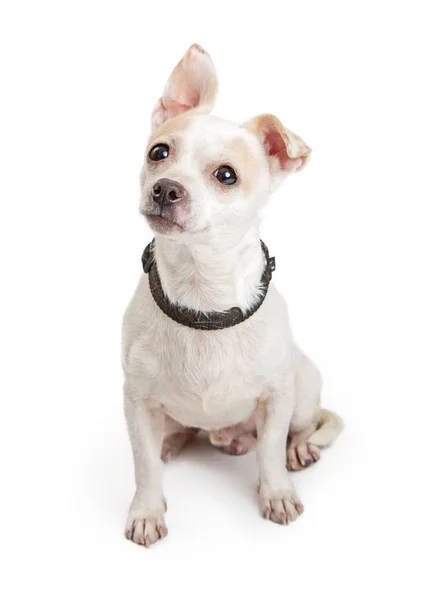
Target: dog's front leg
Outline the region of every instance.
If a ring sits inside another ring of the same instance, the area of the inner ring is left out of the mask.
[[[303,507],[295,491],[294,486],[286,469],[286,445],[289,427],[295,404],[295,389],[294,376],[290,375],[284,382],[283,386],[259,401],[256,411],[257,438],[257,452],[260,475],[260,479],[258,492],[263,516],[277,523],[286,524],[296,519],[303,511]]]
[[[129,380],[124,384],[124,407],[134,458],[136,489],[135,495],[130,508],[125,533],[127,538],[147,547],[166,535],[167,531],[164,520],[166,506],[162,490],[162,476],[163,464],[161,458],[161,450],[164,426],[164,414],[161,408],[152,406],[149,400],[133,382]]]

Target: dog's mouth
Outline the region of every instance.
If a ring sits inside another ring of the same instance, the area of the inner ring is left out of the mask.
[[[145,217],[149,225],[154,231],[158,233],[165,234],[177,233],[185,231],[184,227],[179,223],[168,216],[168,215],[156,213],[144,210],[140,210],[141,214]]]

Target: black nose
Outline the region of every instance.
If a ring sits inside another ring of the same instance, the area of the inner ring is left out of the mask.
[[[162,178],[156,182],[152,189],[151,195],[153,200],[161,206],[161,207],[170,205],[178,202],[186,197],[187,193],[185,188],[180,183],[166,178]]]

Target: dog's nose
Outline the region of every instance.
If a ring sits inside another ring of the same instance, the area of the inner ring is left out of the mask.
[[[181,184],[176,181],[165,178],[162,178],[155,183],[152,189],[151,195],[153,200],[161,206],[167,206],[178,202],[186,197],[187,193],[185,188]]]

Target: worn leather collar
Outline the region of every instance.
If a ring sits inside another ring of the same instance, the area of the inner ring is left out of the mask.
[[[269,251],[265,244],[261,240],[261,246],[266,259],[266,264],[262,276],[260,284],[260,296],[257,302],[245,315],[239,307],[234,307],[222,312],[210,312],[206,313],[178,305],[172,304],[162,289],[159,273],[157,267],[154,253],[155,239],[153,239],[146,247],[142,256],[142,263],[144,272],[148,273],[150,289],[153,297],[159,308],[169,317],[178,323],[195,329],[206,330],[218,330],[234,326],[246,320],[254,314],[261,306],[266,296],[271,278],[272,274],[276,267],[274,257],[269,257]]]

